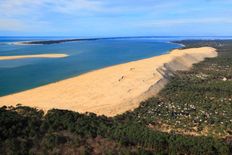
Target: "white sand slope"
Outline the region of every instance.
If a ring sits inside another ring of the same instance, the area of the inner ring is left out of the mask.
[[[138,107],[140,102],[156,94],[161,89],[162,89],[167,82],[167,76],[176,70],[186,70],[191,68],[192,64],[197,63],[203,60],[207,57],[216,57],[217,53],[214,48],[206,47],[196,48],[181,50],[174,50],[168,54],[163,55],[141,60],[118,65],[90,72],[79,76],[43,86],[33,89],[2,97],[0,97],[0,105],[15,105],[19,103],[29,106],[40,108],[47,110],[52,108],[67,109],[80,112],[92,112],[109,116],[113,116]]]
[[[35,55],[25,55],[11,56],[0,56],[0,60],[13,60],[18,59],[33,58],[59,58],[66,57],[69,55],[65,54],[39,54]]]

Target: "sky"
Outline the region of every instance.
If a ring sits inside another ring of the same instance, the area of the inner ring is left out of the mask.
[[[0,36],[67,36],[90,37],[103,37],[126,36],[232,36],[232,0],[0,0]]]

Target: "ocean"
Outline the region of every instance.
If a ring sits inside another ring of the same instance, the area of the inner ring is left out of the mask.
[[[171,40],[181,40],[181,37],[159,37],[151,38],[153,37],[133,38],[104,39],[87,41],[68,42],[56,44],[42,45],[15,45],[10,43],[18,41],[50,40],[53,39],[66,39],[68,38],[56,37],[0,37],[0,56],[26,55],[37,54],[50,54],[54,53],[67,54],[70,56],[63,58],[33,58],[13,60],[0,60],[0,96],[4,96],[10,94],[26,90],[58,81],[85,73],[90,71],[128,62],[143,59],[163,54],[173,49],[182,47],[178,44],[170,43]]]

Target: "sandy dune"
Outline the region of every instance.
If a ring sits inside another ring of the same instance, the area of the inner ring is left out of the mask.
[[[36,55],[26,55],[12,56],[0,56],[0,60],[13,60],[18,59],[33,58],[59,58],[66,57],[69,55],[65,54],[40,54]]]
[[[196,48],[181,50],[174,50],[168,54],[141,60],[118,65],[91,72],[72,78],[64,80],[44,86],[3,97],[0,97],[0,105],[15,105],[19,103],[29,106],[41,108],[47,110],[52,108],[67,109],[80,112],[93,112],[99,114],[104,114],[108,116],[113,116],[135,108],[139,105],[140,102],[156,94],[159,90],[163,88],[167,81],[166,77],[176,70],[186,70],[191,68],[192,64],[202,61],[207,57],[216,57],[217,53],[214,48],[206,47]]]

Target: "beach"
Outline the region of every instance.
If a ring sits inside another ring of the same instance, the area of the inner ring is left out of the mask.
[[[169,53],[162,55],[149,58],[109,67],[83,74],[79,76],[67,79],[32,89],[9,95],[0,97],[0,106],[6,105],[7,106],[21,104],[27,106],[35,107],[46,111],[53,108],[64,109],[81,112],[93,112],[99,115],[114,116],[135,108],[139,106],[140,102],[145,100],[157,94],[165,85],[168,81],[168,77],[176,70],[187,70],[191,68],[193,64],[203,61],[205,58],[216,57],[217,53],[215,49],[210,47],[201,47],[203,48],[180,49],[174,50]]]
[[[34,58],[61,58],[69,56],[66,54],[37,54],[35,55],[25,55],[11,56],[0,56],[0,60],[12,60],[19,59]]]

